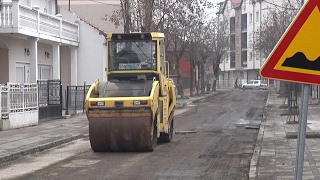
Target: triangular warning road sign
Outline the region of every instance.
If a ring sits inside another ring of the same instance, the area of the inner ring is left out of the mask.
[[[261,76],[266,78],[310,84],[320,84],[320,0],[309,0],[302,8],[275,47],[267,59],[260,72]]]

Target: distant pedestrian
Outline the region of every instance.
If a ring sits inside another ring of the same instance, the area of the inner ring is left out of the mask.
[[[236,89],[238,86],[238,77],[237,77],[234,84]]]

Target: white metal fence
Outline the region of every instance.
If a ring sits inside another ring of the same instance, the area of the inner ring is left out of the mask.
[[[38,91],[37,84],[26,84],[8,83],[8,84],[0,86],[0,104],[1,116],[2,124],[1,122],[2,127],[0,127],[2,130],[7,129],[11,129],[16,128],[33,125],[38,125]]]
[[[7,101],[9,101],[8,94],[8,87],[4,85],[0,85],[0,110],[1,114],[0,119],[8,119],[9,117],[9,111],[8,106],[9,102]]]

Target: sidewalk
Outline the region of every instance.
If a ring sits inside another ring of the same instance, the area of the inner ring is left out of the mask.
[[[38,152],[70,142],[77,139],[88,137],[88,121],[85,114],[79,114],[67,119],[59,119],[41,122],[36,126],[22,128],[5,131],[0,131],[0,165],[4,163],[18,159],[21,157]],[[181,98],[177,100],[177,109],[181,108],[190,103],[198,101],[209,96],[211,96],[215,93],[209,93],[211,94],[200,95],[202,96],[187,97]]]
[[[279,116],[285,108],[280,108],[284,101],[284,98],[277,97],[276,91],[270,91],[269,97],[267,103],[264,119],[261,124],[253,157],[251,161],[251,165],[249,177],[250,179],[265,180],[274,180],[278,179],[285,180],[292,180],[295,176],[296,153],[297,145],[297,138],[291,138],[287,135],[297,134],[299,124],[287,123],[287,116]],[[308,106],[307,136],[306,141],[304,162],[303,179],[306,180],[311,180],[320,179],[320,139],[314,137],[319,137],[320,129],[320,104],[312,103]],[[294,120],[292,116],[290,120]],[[310,139],[308,134],[311,134]]]

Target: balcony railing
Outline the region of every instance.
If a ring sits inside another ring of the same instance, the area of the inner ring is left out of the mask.
[[[59,38],[62,40],[72,41],[78,44],[79,36],[79,25],[75,23],[69,22],[59,17],[44,13],[37,10],[37,8],[32,8],[19,4],[18,1],[14,1],[11,3],[3,3],[0,9],[0,33],[19,33],[33,36],[38,37],[40,33],[40,35],[46,35],[40,38]]]

